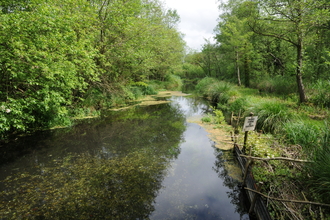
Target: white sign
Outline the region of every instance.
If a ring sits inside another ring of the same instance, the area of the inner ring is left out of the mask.
[[[243,132],[248,131],[253,131],[255,129],[258,117],[259,116],[254,116],[250,117],[246,117],[245,120],[243,128]]]

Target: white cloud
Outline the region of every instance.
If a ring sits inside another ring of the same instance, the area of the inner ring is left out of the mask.
[[[184,39],[186,41],[188,46],[193,49],[200,50],[202,45],[206,42],[204,39],[208,39],[214,42],[213,39],[214,36],[213,31],[217,24],[217,19],[220,13],[218,9],[219,2],[216,0],[165,0],[165,5],[169,8],[176,9],[181,19],[179,26],[179,31],[186,35]]]

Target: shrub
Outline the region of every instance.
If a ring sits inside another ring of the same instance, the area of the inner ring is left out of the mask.
[[[170,74],[166,76],[166,89],[171,90],[181,90],[183,83],[180,77],[176,75],[172,74]]]
[[[130,87],[129,87],[135,98],[138,98],[145,95],[153,95],[157,94],[157,93],[153,87],[144,82],[135,82],[130,84]]]
[[[230,104],[229,111],[238,114],[239,112],[244,113],[246,111],[249,104],[246,98],[245,97],[241,97],[236,99],[231,103]]]

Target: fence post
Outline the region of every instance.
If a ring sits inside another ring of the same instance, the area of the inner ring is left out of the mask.
[[[249,214],[251,214],[253,212],[256,202],[257,199],[259,195],[256,193],[254,193],[253,200],[252,198],[251,205],[249,210]],[[263,184],[264,183],[260,182],[257,184],[256,191],[260,192],[261,188]]]
[[[246,185],[246,181],[247,177],[250,167],[251,166],[252,166],[254,161],[252,159],[248,159],[248,160],[245,166],[245,170],[243,178],[243,185],[247,186]]]

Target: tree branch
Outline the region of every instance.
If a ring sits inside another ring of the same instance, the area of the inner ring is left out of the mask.
[[[297,159],[282,157],[278,157],[268,158],[264,158],[249,156],[241,154],[239,155],[242,157],[243,157],[251,159],[266,161],[273,160],[284,160],[296,162],[305,162],[310,163],[308,162],[312,162],[314,161],[302,160]]]
[[[296,200],[282,199],[271,197],[269,196],[252,189],[245,187],[243,188],[250,191],[251,191],[260,195],[264,197],[269,199],[283,202],[287,202],[298,203],[314,205],[330,207],[330,204],[327,204],[315,202],[308,201]]]

